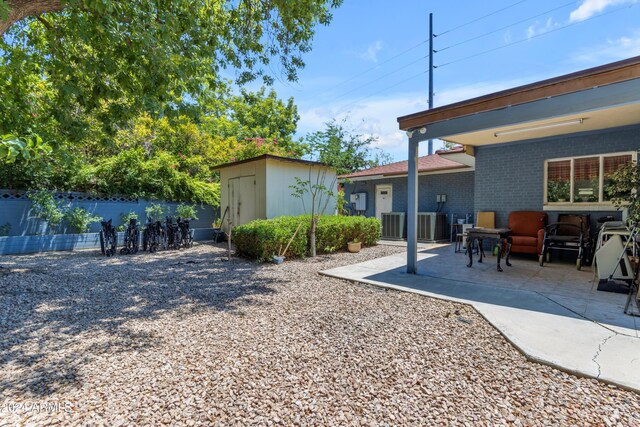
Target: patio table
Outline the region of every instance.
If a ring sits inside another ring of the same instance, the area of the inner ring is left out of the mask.
[[[497,239],[497,246],[498,250],[497,261],[497,271],[501,272],[503,271],[500,264],[503,253],[503,245],[506,240],[506,251],[504,251],[506,265],[511,266],[509,259],[512,243],[511,230],[508,228],[484,228],[478,227],[476,228],[471,228],[467,230],[467,251],[469,259],[468,267],[472,267],[473,261],[472,257],[473,253],[472,244],[474,240],[478,240],[478,245],[480,257],[478,262],[482,263],[484,254],[483,245],[483,239]]]

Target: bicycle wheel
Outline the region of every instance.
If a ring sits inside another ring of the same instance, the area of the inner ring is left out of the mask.
[[[117,246],[117,235],[115,229],[111,229],[109,234],[110,234],[111,247],[110,248],[111,256],[115,255],[116,254]]]
[[[143,251],[147,251],[148,249],[149,238],[149,234],[148,229],[145,229],[143,232]]]
[[[101,253],[102,255],[106,255],[105,250],[105,239],[104,232],[102,229],[99,233],[100,243]]]
[[[133,254],[135,254],[138,252],[139,248],[139,234],[137,230],[134,230],[133,238],[132,247],[131,249]]]

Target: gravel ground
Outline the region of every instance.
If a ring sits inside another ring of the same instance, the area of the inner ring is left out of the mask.
[[[9,425],[355,425],[603,425],[640,426],[640,395],[592,380],[580,378],[526,360],[469,306],[345,282],[317,275],[319,270],[397,253],[404,248],[380,246],[354,254],[342,253],[278,265],[260,265],[244,260],[223,261],[224,249],[204,244],[187,251],[102,258],[94,251],[2,257],[0,275],[0,426]]]

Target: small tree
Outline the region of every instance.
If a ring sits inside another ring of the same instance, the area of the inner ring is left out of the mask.
[[[303,180],[295,176],[296,184],[289,187],[294,190],[291,195],[301,200],[304,212],[309,214],[305,201],[305,196],[308,192],[311,198],[311,222],[309,240],[309,252],[311,257],[316,257],[316,230],[319,218],[324,214],[335,194],[333,190],[336,184],[335,176],[327,187],[325,184],[327,177],[327,169],[318,170],[314,179],[313,176],[312,167],[309,170],[309,180]]]
[[[630,162],[620,166],[610,177],[610,181],[605,189],[614,205],[618,208],[627,208],[629,213],[628,218],[630,222],[640,222],[640,165],[634,162]]]

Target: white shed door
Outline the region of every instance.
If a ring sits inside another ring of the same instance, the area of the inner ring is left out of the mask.
[[[382,213],[387,213],[392,211],[392,185],[376,185],[376,197],[375,201],[376,211],[376,217],[381,220],[382,218]]]
[[[230,211],[230,215],[233,226],[245,224],[257,218],[256,214],[255,179],[255,175],[247,176],[229,179]]]

